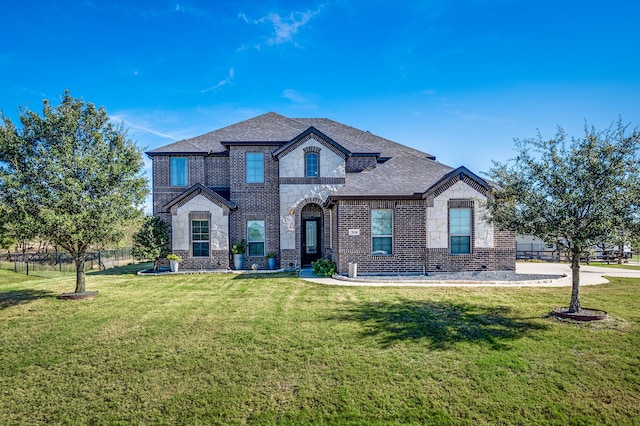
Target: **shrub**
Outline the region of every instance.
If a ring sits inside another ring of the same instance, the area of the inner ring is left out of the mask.
[[[244,254],[246,250],[246,241],[243,239],[238,242],[233,242],[232,245],[231,250],[232,254]]]
[[[328,258],[323,258],[311,263],[312,265],[314,274],[320,277],[329,277],[333,276],[336,272],[336,264]]]
[[[167,259],[171,261],[171,260],[180,262],[181,260],[182,262],[182,257],[178,255],[172,253],[167,255]]]

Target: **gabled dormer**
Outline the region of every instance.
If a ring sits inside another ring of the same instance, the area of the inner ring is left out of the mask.
[[[329,178],[344,178],[346,160],[352,153],[334,140],[313,127],[309,128],[271,154],[279,163],[279,175],[282,183],[283,179],[289,183],[297,183],[293,181],[287,181],[291,179],[304,179],[305,184],[315,179],[322,180]]]

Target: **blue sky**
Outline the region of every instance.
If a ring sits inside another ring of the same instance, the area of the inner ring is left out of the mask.
[[[3,4],[0,56],[0,110],[15,121],[19,105],[41,112],[43,98],[58,102],[64,90],[106,108],[112,119],[126,123],[130,136],[149,149],[194,136],[270,111],[293,117],[327,117],[436,155],[439,161],[454,166],[463,165],[478,173],[488,171],[492,160],[504,161],[512,156],[513,138],[553,135],[560,124],[571,134],[580,137],[585,121],[601,128],[620,118],[634,126],[640,124],[640,36],[637,32],[640,3],[628,0],[592,1],[431,0],[427,1],[328,0],[312,1],[104,1],[20,0]]]

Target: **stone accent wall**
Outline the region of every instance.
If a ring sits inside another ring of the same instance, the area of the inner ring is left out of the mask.
[[[469,200],[473,201],[474,214],[473,223],[473,236],[474,242],[473,247],[480,248],[492,248],[494,245],[494,232],[493,227],[484,220],[486,196],[480,193],[466,183],[458,180],[436,195],[433,199],[433,207],[427,207],[427,247],[434,249],[448,249],[449,243],[448,217],[449,213],[449,200]]]
[[[288,184],[286,185],[280,185],[280,205],[279,209],[280,217],[280,246],[282,250],[299,249],[300,240],[296,234],[301,226],[300,215],[300,209],[310,202],[322,205],[328,196],[343,186],[340,184],[329,185],[317,184],[318,185],[306,184]]]
[[[318,141],[315,137],[310,137],[293,148],[279,156],[279,197],[280,243],[282,263],[284,267],[301,264],[301,214],[305,206],[314,205],[322,211],[322,238],[321,245],[324,255],[331,251],[330,217],[329,212],[320,207],[329,195],[344,186],[345,178],[345,161],[342,156],[329,147],[325,141]],[[308,151],[319,153],[319,159],[320,173],[318,178],[308,178],[304,176],[305,170],[305,155]]]
[[[309,151],[310,149],[319,154],[319,177],[345,177],[345,162],[343,158],[330,149],[324,146],[315,139],[311,138],[284,155],[280,155],[279,167],[280,178],[305,178],[305,150]]]
[[[232,242],[247,238],[246,221],[251,220],[265,220],[265,254],[272,251],[280,252],[280,218],[279,189],[278,180],[279,176],[278,161],[273,158],[271,154],[279,145],[268,146],[230,146],[229,159],[230,192],[231,200],[238,205],[238,210],[231,213],[230,222]],[[245,172],[245,156],[246,152],[262,152],[264,156],[264,183],[246,183]],[[264,257],[250,257],[245,253],[243,269],[249,269],[254,262],[261,269],[268,269],[268,260]],[[280,265],[280,255],[276,259],[276,268]]]
[[[201,195],[197,195],[179,207],[171,217],[171,226],[172,230],[171,245],[172,252],[180,255],[184,258],[181,266],[185,269],[229,269],[229,218],[228,211]],[[208,219],[210,236],[210,258],[192,258],[191,223],[193,219]]]

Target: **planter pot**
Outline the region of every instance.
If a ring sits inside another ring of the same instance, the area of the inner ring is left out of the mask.
[[[243,254],[234,254],[233,257],[234,269],[238,270],[242,269],[243,263]]]
[[[274,258],[268,258],[268,266],[271,270],[275,269],[276,263],[276,259]]]
[[[170,266],[171,272],[178,272],[179,268],[179,262],[175,260],[170,260]]]

